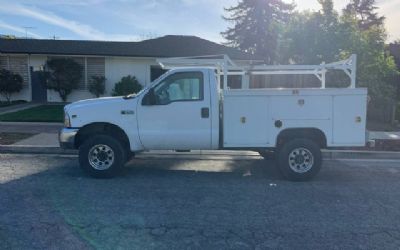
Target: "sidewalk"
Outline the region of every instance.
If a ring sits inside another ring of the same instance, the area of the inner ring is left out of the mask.
[[[369,139],[372,140],[400,140],[400,131],[396,132],[389,132],[369,131],[368,134]]]
[[[59,123],[20,123],[14,122],[12,123],[0,122],[0,132],[29,133],[36,133],[36,135],[19,141],[11,145],[0,145],[0,153],[16,153],[69,154],[76,154],[77,150],[64,150],[59,147],[58,136],[58,132],[62,127],[63,125]],[[398,151],[400,148],[400,132],[388,132],[372,131],[368,133],[368,138],[376,141],[377,150],[382,149],[387,151],[363,150],[324,150],[323,153],[325,159],[348,158],[370,158],[383,159],[400,159],[400,152],[389,152],[392,151]],[[245,155],[251,157],[258,156],[258,153],[247,151],[242,152],[234,151],[217,151],[195,150],[188,153],[179,153],[179,155],[185,155],[189,157],[204,155],[234,155],[241,156]],[[170,156],[174,157],[177,153],[173,151],[152,151],[149,153],[143,153],[145,154],[156,155],[168,157]]]
[[[369,139],[375,141],[375,148],[381,150],[400,151],[400,132],[380,132],[372,131],[368,133],[368,135]]]
[[[13,144],[13,145],[22,146],[38,146],[55,147],[59,147],[58,136],[58,134],[54,133],[40,133],[26,139],[21,140]]]
[[[57,134],[59,130],[63,127],[63,123],[50,123],[30,122],[0,122],[0,133],[4,132],[23,133],[46,133]]]

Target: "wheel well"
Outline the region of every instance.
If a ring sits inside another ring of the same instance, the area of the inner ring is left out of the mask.
[[[321,148],[326,148],[327,146],[327,140],[325,135],[324,132],[319,129],[315,128],[295,128],[291,129],[286,129],[280,132],[277,138],[276,145],[278,147],[282,146],[286,142],[295,138],[306,138],[312,140],[318,144]]]
[[[119,140],[124,146],[124,148],[130,149],[130,146],[129,139],[125,132],[118,126],[113,124],[107,123],[93,123],[91,124],[85,125],[84,127],[80,128],[75,138],[75,147],[78,148],[86,139],[95,134],[104,134],[109,135]]]

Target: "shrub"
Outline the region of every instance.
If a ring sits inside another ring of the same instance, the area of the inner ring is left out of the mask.
[[[129,76],[122,77],[122,79],[117,83],[116,83],[112,92],[112,95],[115,96],[123,96],[135,93],[137,93],[143,88],[141,84],[138,81],[135,76],[127,75]]]
[[[60,98],[65,102],[67,99],[67,97],[73,90],[78,88],[78,85],[82,77],[82,67],[77,62],[70,58],[53,58],[48,60],[46,64],[49,71],[46,83],[48,89],[52,89],[59,93]]]
[[[0,73],[0,94],[6,98],[7,102],[11,103],[11,95],[14,93],[20,92],[22,90],[23,86],[23,79],[19,74],[15,74],[10,71],[1,68]]]
[[[101,94],[102,95],[103,95],[105,91],[105,84],[106,78],[103,76],[92,76],[90,81],[89,88],[89,92],[93,94],[96,98],[99,98]]]

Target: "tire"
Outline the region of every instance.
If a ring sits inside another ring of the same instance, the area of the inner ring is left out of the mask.
[[[284,144],[280,149],[278,155],[278,167],[282,175],[287,179],[291,181],[306,181],[310,180],[320,171],[322,163],[322,157],[320,148],[318,144],[311,140],[299,138],[300,139],[294,139]]]
[[[121,170],[126,161],[127,157],[126,152],[122,145],[119,141],[108,135],[95,135],[85,140],[79,148],[79,159],[80,167],[88,174],[93,177],[98,178],[110,178],[115,176],[120,173]]]

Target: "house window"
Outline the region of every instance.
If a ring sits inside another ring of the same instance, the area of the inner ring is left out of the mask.
[[[29,75],[28,66],[28,57],[26,56],[16,55],[14,56],[0,56],[0,69],[5,69],[9,70],[14,73],[19,74],[23,79],[23,83],[26,87],[28,84]]]
[[[78,83],[78,90],[84,90],[86,89],[85,76],[85,58],[83,57],[71,57],[55,56],[51,56],[53,57],[48,57],[48,60],[59,58],[68,58],[72,59],[81,66],[82,70],[82,76],[79,82]]]
[[[78,90],[87,90],[89,85],[91,81],[92,76],[105,76],[105,58],[103,57],[67,57],[72,59],[80,65],[82,69],[82,77],[79,82],[78,85]],[[49,60],[53,58],[67,58],[65,57],[61,57],[56,56],[58,57],[50,57],[48,58]]]
[[[0,69],[9,69],[8,56],[0,56]]]
[[[106,76],[105,75],[105,58],[103,57],[88,57],[86,60],[86,68],[87,72],[86,73],[87,79],[87,83],[86,87],[88,90],[88,87],[91,82],[93,76],[102,77]]]

